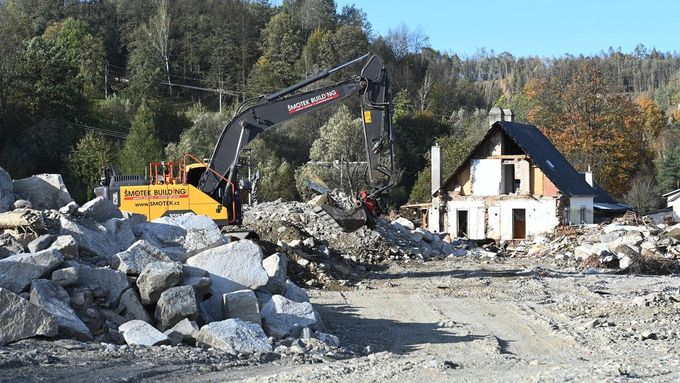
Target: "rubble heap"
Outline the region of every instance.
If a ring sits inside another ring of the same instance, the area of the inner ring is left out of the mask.
[[[266,255],[256,242],[246,240],[231,242],[210,218],[189,213],[178,217],[164,217],[147,223],[143,216],[123,213],[107,199],[97,198],[80,207],[71,199],[59,175],[39,175],[14,182],[0,167],[0,345],[35,336],[145,346],[189,344],[219,349],[235,355],[272,353],[296,355],[333,353],[340,346],[338,338],[325,332],[321,319],[310,303],[307,293],[287,278],[288,257],[281,253]]]

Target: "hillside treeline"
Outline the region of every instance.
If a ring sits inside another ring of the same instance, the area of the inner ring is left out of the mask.
[[[278,6],[265,1],[203,0],[0,0],[0,164],[17,178],[40,172],[62,172],[73,194],[84,200],[99,179],[102,167],[116,163],[124,173],[142,173],[148,161],[180,159],[185,152],[208,158],[220,131],[240,102],[287,86],[321,70],[369,52],[381,55],[389,71],[394,99],[394,122],[398,168],[403,170],[399,184],[391,193],[391,204],[428,200],[428,149],[435,141],[444,146],[445,170],[449,172],[488,128],[487,112],[493,105],[512,108],[518,120],[538,125],[580,170],[593,169],[596,179],[616,197],[628,200],[646,211],[658,205],[660,194],[677,187],[680,159],[678,126],[680,95],[680,56],[638,45],[631,53],[611,48],[594,56],[516,57],[509,53],[481,50],[470,57],[431,49],[426,35],[420,29],[399,24],[384,35],[374,32],[365,13],[358,6],[337,7],[333,0],[285,0]],[[312,113],[270,131],[251,144],[249,154],[260,175],[259,199],[299,198],[308,196],[304,180],[312,179],[334,187],[355,188],[361,183],[362,172],[346,168],[356,179],[338,177],[343,163],[363,160],[358,103],[357,98]],[[325,85],[359,73],[360,66],[348,68],[317,85]],[[321,168],[308,165],[309,160],[337,164]]]

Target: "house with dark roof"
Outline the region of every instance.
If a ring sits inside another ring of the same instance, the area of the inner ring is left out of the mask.
[[[501,240],[522,239],[553,231],[559,225],[593,224],[594,199],[598,194],[582,174],[578,172],[535,126],[506,121],[495,121],[484,136],[458,168],[439,186],[433,185],[433,203],[429,218],[430,230],[449,233],[453,236],[474,239],[490,239]],[[437,178],[433,171],[433,180]]]

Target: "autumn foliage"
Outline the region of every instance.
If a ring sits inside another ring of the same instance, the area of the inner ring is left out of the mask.
[[[527,114],[530,122],[537,125],[574,166],[579,171],[585,171],[590,167],[594,174],[594,179],[614,196],[620,197],[629,189],[631,179],[650,165],[653,157],[651,149],[655,138],[664,126],[665,116],[653,100],[643,96],[635,102],[630,97],[614,92],[607,88],[603,73],[591,62],[583,62],[570,77],[530,80],[524,91],[530,106]]]

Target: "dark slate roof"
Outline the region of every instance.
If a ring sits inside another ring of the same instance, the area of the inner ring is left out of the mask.
[[[485,136],[471,152],[463,163],[455,170],[453,174],[443,185],[449,184],[462,167],[470,160],[472,156],[486,139],[497,130],[502,130],[524,151],[535,165],[546,175],[562,194],[569,196],[585,196],[596,195],[595,191],[585,180],[584,176],[576,171],[574,167],[570,164],[540,130],[536,126],[505,121],[496,121]]]

